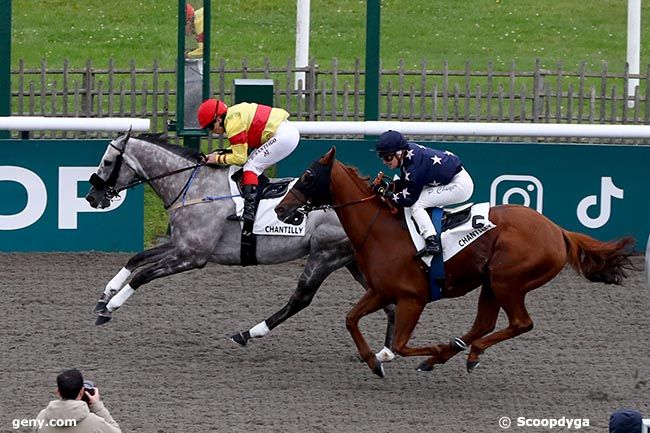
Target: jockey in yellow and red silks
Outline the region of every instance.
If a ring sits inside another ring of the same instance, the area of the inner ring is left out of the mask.
[[[231,145],[232,153],[225,154],[213,153],[207,156],[206,164],[233,165],[243,165],[243,185],[244,211],[242,218],[246,221],[254,221],[256,206],[256,200],[258,177],[265,169],[287,157],[297,146],[300,139],[300,134],[296,127],[288,121],[289,113],[282,109],[254,103],[240,103],[229,107],[221,101],[216,99],[208,99],[200,105],[197,114],[200,126],[218,134],[225,134]],[[248,147],[256,149],[248,156]]]
[[[197,48],[187,53],[188,58],[203,58],[204,33],[203,29],[204,17],[204,8],[195,9],[191,4],[187,3],[185,15],[186,22],[185,31],[187,35],[194,35],[197,43]]]

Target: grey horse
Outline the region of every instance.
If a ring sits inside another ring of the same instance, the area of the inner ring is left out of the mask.
[[[203,165],[201,152],[171,144],[160,134],[142,134],[133,138],[129,132],[120,135],[109,143],[96,172],[90,179],[92,187],[85,198],[93,208],[107,208],[120,191],[147,181],[168,209],[171,232],[171,241],[136,254],[127,263],[107,284],[96,306],[97,325],[109,322],[113,313],[141,286],[155,279],[202,267],[209,262],[225,265],[240,265],[240,223],[226,218],[236,211],[229,185],[229,169],[222,167],[212,167]],[[311,213],[307,219],[304,236],[258,236],[256,254],[259,265],[284,263],[307,255],[306,264],[298,280],[297,287],[285,306],[262,322],[246,331],[229,335],[233,341],[243,346],[252,338],[265,336],[269,331],[309,305],[325,278],[334,271],[345,266],[355,279],[366,289],[365,280],[355,261],[352,247],[335,213],[325,210]],[[388,321],[384,349],[377,354],[381,359],[390,360],[394,355],[390,349],[393,332],[394,310],[392,305],[385,309]]]

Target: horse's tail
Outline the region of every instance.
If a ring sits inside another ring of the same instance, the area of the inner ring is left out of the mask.
[[[623,279],[627,277],[626,270],[636,269],[629,258],[634,255],[634,238],[626,237],[610,242],[602,242],[583,234],[563,230],[563,234],[567,248],[568,262],[575,270],[589,280],[595,282],[603,282],[607,284],[622,284]]]

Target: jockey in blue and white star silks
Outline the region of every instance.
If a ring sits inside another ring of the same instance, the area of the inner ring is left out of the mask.
[[[400,168],[401,190],[392,192],[387,190],[381,191],[383,195],[392,200],[397,207],[411,207],[413,218],[426,242],[425,247],[416,255],[420,256],[440,253],[440,243],[438,235],[426,208],[439,207],[462,203],[470,198],[473,192],[474,186],[473,180],[463,166],[459,157],[452,153],[422,146],[416,143],[407,141],[403,135],[396,131],[389,130],[381,135],[376,145],[377,154],[390,169]]]

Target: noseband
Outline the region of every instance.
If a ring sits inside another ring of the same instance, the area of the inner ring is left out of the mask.
[[[98,174],[94,173],[91,176],[89,180],[90,184],[98,191],[105,190],[104,196],[109,200],[119,196],[119,192],[127,188],[115,189],[118,176],[124,162],[124,154],[129,137],[127,135],[123,148],[121,149],[115,146],[112,142],[108,144],[119,152],[119,153],[114,162],[111,172],[106,180],[102,179]],[[126,164],[135,174],[135,170],[127,163]]]

